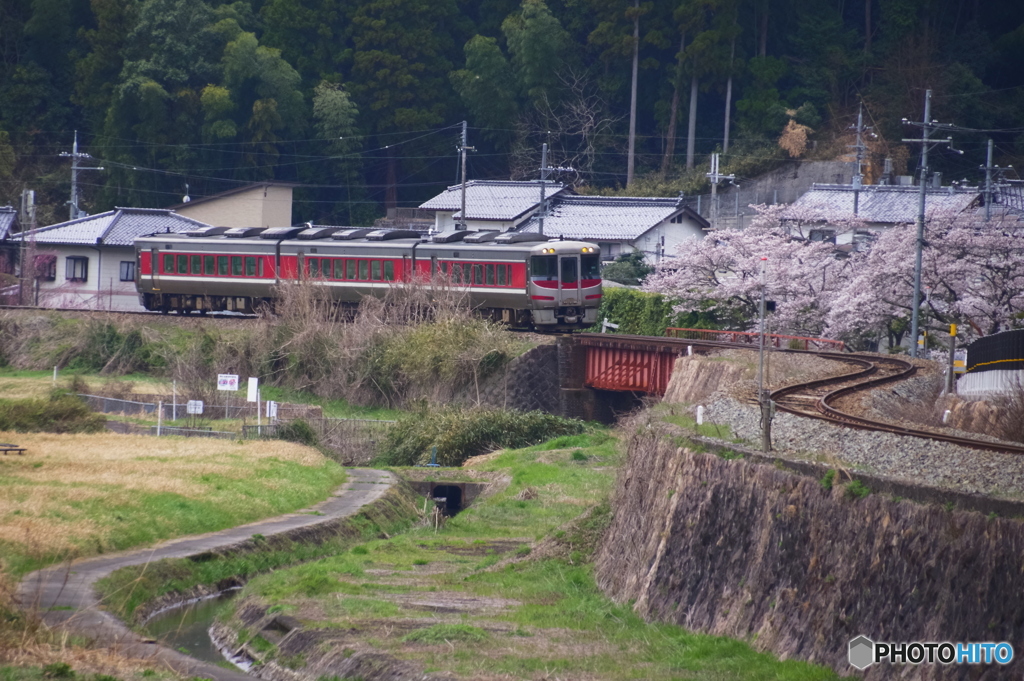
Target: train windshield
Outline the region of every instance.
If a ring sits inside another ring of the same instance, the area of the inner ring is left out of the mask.
[[[545,255],[541,256],[531,256],[531,280],[536,281],[557,281],[558,277],[558,264],[556,255]]]
[[[582,279],[600,279],[600,260],[598,255],[583,255],[581,258]]]

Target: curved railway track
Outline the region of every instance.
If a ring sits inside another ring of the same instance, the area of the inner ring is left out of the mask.
[[[906,379],[915,373],[915,367],[908,361],[893,357],[881,357],[824,352],[814,352],[817,356],[850,364],[854,370],[841,375],[792,385],[772,391],[770,397],[781,411],[841,424],[853,428],[878,431],[951,443],[977,449],[1024,454],[1024,446],[981,440],[916,428],[910,428],[858,416],[840,410],[836,405],[840,399],[860,391],[876,388],[886,383]]]

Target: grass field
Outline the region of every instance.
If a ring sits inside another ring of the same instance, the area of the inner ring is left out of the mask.
[[[333,557],[275,571],[251,580],[234,606],[239,612],[254,604],[298,618],[309,632],[301,637],[309,646],[306,651],[278,650],[267,632],[249,630],[235,620],[240,638],[261,654],[286,666],[300,665],[319,650],[389,654],[429,671],[464,679],[505,679],[568,678],[572,679],[821,680],[838,678],[830,670],[796,661],[780,661],[739,641],[689,632],[677,626],[644,623],[627,604],[615,604],[603,595],[594,582],[591,555],[611,514],[607,499],[621,458],[615,440],[603,430],[583,435],[558,438],[543,445],[473,458],[462,471],[490,479],[505,478],[509,484],[450,519],[442,529],[420,526],[404,534],[357,545]]]
[[[15,577],[55,561],[147,545],[166,538],[214,531],[295,510],[326,498],[344,479],[344,470],[311,448],[280,441],[236,441],[135,436],[111,434],[79,435],[0,433],[0,442],[12,442],[27,448],[25,456],[0,456],[0,556],[4,571]]]

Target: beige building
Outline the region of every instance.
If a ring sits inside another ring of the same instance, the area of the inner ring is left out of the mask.
[[[196,198],[169,208],[178,215],[214,226],[241,227],[285,227],[292,226],[292,213],[293,185],[285,183],[268,182],[241,187],[201,198]]]

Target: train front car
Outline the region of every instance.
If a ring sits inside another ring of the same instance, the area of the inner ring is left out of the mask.
[[[591,326],[597,322],[597,313],[602,297],[600,269],[600,249],[594,244],[577,241],[549,241],[537,245],[530,249],[528,290],[532,311],[533,322],[537,330],[558,331],[576,330]]]

